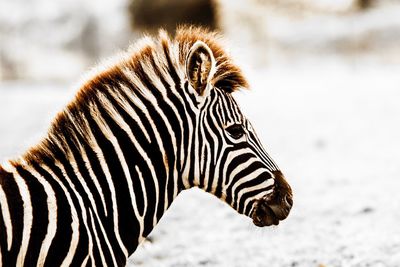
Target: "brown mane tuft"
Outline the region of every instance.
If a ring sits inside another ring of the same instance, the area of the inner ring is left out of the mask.
[[[207,44],[210,48],[216,60],[216,72],[212,81],[215,86],[229,93],[236,91],[241,88],[247,88],[248,84],[240,68],[235,65],[220,43],[221,37],[217,32],[212,32],[200,27],[188,26],[182,26],[177,28],[176,36],[172,40],[164,30],[160,30],[158,37],[154,38],[147,36],[138,41],[121,57],[116,57],[117,63],[110,63],[100,66],[101,71],[97,71],[89,80],[84,83],[78,95],[84,95],[87,90],[89,91],[98,84],[105,81],[116,80],[117,81],[122,69],[128,69],[140,75],[144,63],[151,64],[152,61],[162,64],[163,60],[155,60],[158,58],[162,58],[167,54],[177,68],[185,70],[185,61],[193,44],[199,40]]]
[[[182,26],[177,29],[175,40],[179,46],[180,57],[179,60],[181,64],[185,64],[186,56],[187,56],[192,45],[198,40],[202,41],[208,45],[212,51],[216,60],[217,66],[217,70],[212,81],[215,86],[230,93],[235,91],[243,87],[248,88],[248,83],[239,67],[233,64],[232,60],[224,50],[219,42],[220,38],[219,34],[215,32],[211,32],[203,28],[190,26]]]

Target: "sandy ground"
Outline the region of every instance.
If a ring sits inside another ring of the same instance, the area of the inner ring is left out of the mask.
[[[237,97],[243,109],[253,123],[268,150],[286,175],[294,191],[294,206],[289,217],[277,227],[259,228],[253,226],[250,219],[238,214],[228,206],[212,196],[195,189],[181,193],[145,243],[140,247],[130,259],[130,266],[153,266],[170,267],[199,266],[270,266],[321,266],[400,266],[400,193],[400,82],[399,69],[378,66],[364,67],[335,64],[317,66],[295,65],[266,70],[249,71],[249,79],[252,86],[252,91],[238,93]],[[5,158],[19,153],[38,140],[44,133],[53,116],[71,96],[73,91],[62,85],[30,85],[22,83],[1,83],[0,90],[0,158]]]

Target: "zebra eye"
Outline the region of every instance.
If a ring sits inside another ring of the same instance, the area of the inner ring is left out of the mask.
[[[244,130],[241,124],[235,124],[226,128],[226,129],[228,132],[233,138],[237,139],[241,138],[244,134]]]

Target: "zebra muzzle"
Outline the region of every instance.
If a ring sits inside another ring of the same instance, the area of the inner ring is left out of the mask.
[[[281,172],[275,172],[275,187],[273,192],[255,201],[255,202],[251,216],[255,225],[261,227],[273,225],[278,225],[280,221],[286,219],[289,214],[293,204],[292,192],[290,187],[285,180]]]

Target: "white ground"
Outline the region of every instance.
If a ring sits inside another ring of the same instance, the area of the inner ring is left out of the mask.
[[[266,266],[270,267],[279,266],[400,266],[400,161],[400,80],[399,69],[376,66],[365,67],[344,65],[338,63],[327,65],[295,65],[266,70],[248,71],[248,76],[252,87],[252,91],[236,94],[240,104],[253,123],[274,159],[278,162],[294,190],[294,206],[289,218],[276,227],[259,229],[253,226],[250,219],[240,215],[214,197],[198,190],[192,190],[182,193],[177,199],[151,235],[151,241],[145,242],[130,259],[130,266],[182,267],[187,266]],[[18,83],[2,83],[0,89],[0,159],[19,153],[35,142],[44,133],[51,118],[70,97],[73,92],[60,85],[31,85]]]

